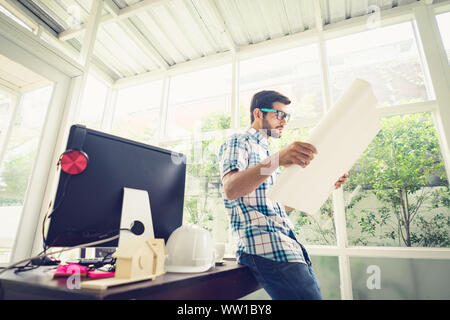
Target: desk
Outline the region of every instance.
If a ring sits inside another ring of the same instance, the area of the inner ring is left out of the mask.
[[[223,266],[217,266],[213,269],[203,273],[184,274],[178,273],[167,273],[153,280],[120,286],[101,291],[82,289],[69,289],[67,285],[67,278],[52,279],[54,267],[40,267],[34,270],[15,274],[12,269],[0,275],[0,299],[90,299],[141,299],[170,300],[232,300],[240,298],[261,288],[247,267],[239,265],[235,261],[226,260]]]

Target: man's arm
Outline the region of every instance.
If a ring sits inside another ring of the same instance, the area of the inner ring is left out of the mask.
[[[271,168],[270,162],[265,164],[262,162],[246,170],[240,171],[232,171],[228,173],[224,176],[222,180],[224,187],[224,193],[227,200],[233,200],[244,196],[252,192],[266,180],[278,167]],[[263,169],[265,174],[261,174]],[[267,173],[271,171],[268,175]]]
[[[314,157],[313,154],[318,152],[310,143],[298,142],[294,142],[269,158],[254,166],[248,169],[240,171],[232,171],[224,175],[222,179],[224,187],[224,193],[227,200],[233,200],[244,196],[254,191],[259,186],[280,166],[285,166],[295,164],[299,165],[304,168],[307,166]]]

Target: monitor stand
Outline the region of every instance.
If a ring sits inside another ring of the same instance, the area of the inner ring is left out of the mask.
[[[128,239],[138,236],[143,238],[154,239],[154,232],[151,211],[149,195],[147,191],[125,187],[123,189],[123,199],[121,220],[120,229],[132,229],[134,233],[124,230],[120,231],[119,243],[119,247],[128,241]]]

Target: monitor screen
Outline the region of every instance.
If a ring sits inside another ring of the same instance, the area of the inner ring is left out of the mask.
[[[50,247],[68,247],[100,240],[117,235],[120,227],[124,187],[148,191],[152,219],[155,238],[164,238],[166,242],[171,233],[182,224],[182,220],[185,184],[186,164],[182,161],[173,161],[175,155],[175,159],[180,159],[183,155],[167,150],[86,128],[80,125],[72,125],[66,149],[81,149],[88,157],[88,164],[84,171],[74,176],[61,171],[53,209],[49,217],[49,224],[45,244]],[[99,246],[104,247],[115,247],[119,244],[117,239]],[[81,140],[75,133],[84,130]]]

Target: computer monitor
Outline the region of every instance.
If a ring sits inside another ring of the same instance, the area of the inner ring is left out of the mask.
[[[70,130],[67,146],[67,150],[74,149],[81,149],[88,157],[88,163],[86,168],[83,172],[73,175],[61,171],[53,208],[49,217],[50,222],[45,242],[48,247],[69,247],[101,240],[119,234],[124,187],[148,191],[155,238],[163,238],[166,242],[171,233],[182,224],[186,166],[185,161],[174,161],[174,159],[182,159],[182,154],[163,149],[87,128],[80,125],[73,125]],[[99,247],[117,247],[119,239],[99,245]]]

